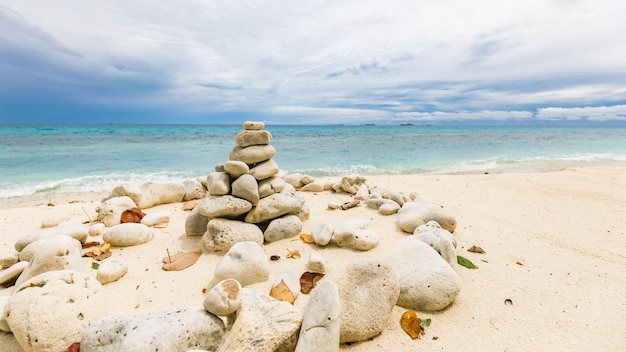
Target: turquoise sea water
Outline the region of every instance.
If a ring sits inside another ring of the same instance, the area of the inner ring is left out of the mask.
[[[406,126],[297,126],[269,125],[264,128],[273,134],[272,145],[278,150],[274,159],[285,172],[301,172],[316,176],[356,173],[364,175],[491,172],[506,170],[531,170],[609,162],[626,162],[626,127],[597,128],[593,127],[538,127]],[[239,125],[0,125],[0,198],[46,192],[106,191],[123,182],[181,180],[205,175],[214,170],[214,165],[227,162],[229,152],[235,145],[235,137],[242,130]]]

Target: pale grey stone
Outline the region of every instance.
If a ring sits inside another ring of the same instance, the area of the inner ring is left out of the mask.
[[[280,177],[275,176],[258,182],[259,188],[259,194],[260,198],[264,198],[272,194],[281,192],[285,186],[285,181]]]
[[[381,215],[389,215],[397,213],[401,207],[398,203],[392,200],[388,199],[372,197],[366,201],[366,205],[370,208],[378,210]]]
[[[71,237],[80,242],[84,242],[88,235],[89,228],[80,221],[81,220],[72,219],[55,227],[43,229],[22,237],[15,242],[14,247],[18,252],[22,251],[26,246],[35,241],[60,235],[66,235]]]
[[[0,254],[0,268],[4,269],[9,267],[15,264],[19,261],[19,254],[17,251],[13,250],[8,250],[10,251]]]
[[[455,247],[456,249],[456,240],[450,232],[444,229],[435,221],[430,221],[425,224],[417,227],[414,232],[412,238],[419,240],[427,244],[437,251],[453,269],[458,270],[457,257]]]
[[[353,262],[343,267],[334,270],[328,274],[324,280],[334,281],[338,285],[341,304],[341,328],[340,343],[364,341],[380,334],[388,324],[388,320],[400,294],[400,284],[391,267],[382,261],[374,260],[366,260]]]
[[[112,282],[116,281],[127,273],[129,268],[128,263],[120,259],[110,259],[103,261],[99,264],[96,275],[96,279],[103,285]]]
[[[136,208],[142,196],[142,191],[138,185],[135,184],[125,183],[122,184],[117,186],[113,188],[109,194],[103,198],[101,202],[104,203],[108,200],[113,198],[122,197],[129,197],[132,201]]]
[[[176,307],[156,312],[110,316],[96,322],[86,329],[80,344],[80,352],[98,352],[121,351],[145,352],[164,351],[186,351],[190,349],[202,349],[213,351],[217,349],[223,341],[225,330],[224,324],[221,319],[201,308],[195,307]]]
[[[377,246],[379,242],[379,237],[376,232],[368,228],[369,226],[368,221],[361,219],[352,219],[350,220],[346,220],[336,225],[333,234],[335,241],[339,247],[344,247],[363,251],[371,249]]]
[[[354,197],[356,199],[360,200],[364,200],[368,199],[369,195],[369,187],[365,184],[361,184],[358,189]]]
[[[14,336],[22,348],[26,351],[64,351],[73,343],[81,340],[84,330],[93,322],[107,314],[107,301],[101,284],[93,276],[70,270],[54,270],[32,277],[17,288],[5,306],[4,316]]]
[[[229,155],[229,160],[241,161],[249,165],[256,164],[270,159],[276,154],[276,150],[273,146],[269,145],[253,145],[255,146],[241,147],[237,146],[232,149]]]
[[[385,257],[385,261],[392,267],[400,283],[401,289],[397,304],[405,308],[420,311],[437,311],[445,308],[454,301],[461,289],[461,279],[455,271],[434,249],[424,242],[413,239],[405,239],[398,242]]]
[[[7,285],[13,282],[22,274],[25,269],[29,264],[29,261],[20,261],[5,269],[0,272],[0,285]]]
[[[304,199],[292,193],[277,193],[261,199],[257,205],[246,216],[245,221],[251,223],[257,223],[277,218],[283,215],[297,213],[302,207],[305,201]]]
[[[278,192],[283,193],[288,193],[292,194],[296,193],[296,189],[290,184],[289,183],[285,183],[283,188]]]
[[[272,137],[271,133],[266,130],[244,130],[239,132],[235,138],[236,146],[242,147],[246,147],[254,145],[267,145],[271,143]]]
[[[323,192],[324,190],[324,185],[320,182],[313,182],[311,183],[305,184],[301,189],[301,191],[310,192]]]
[[[231,191],[230,174],[226,172],[211,172],[207,177],[207,193],[212,196],[220,196],[229,194]]]
[[[268,160],[257,164],[252,168],[250,169],[250,173],[256,180],[260,181],[276,175],[279,171],[279,167],[273,159]]]
[[[82,246],[80,242],[66,235],[58,235],[37,241],[36,246],[36,251],[31,260],[15,283],[16,288],[23,283],[36,276],[46,272],[66,269],[81,272],[85,271],[82,261]]]
[[[189,179],[183,181],[183,185],[185,189],[185,194],[182,201],[187,201],[195,199],[200,199],[206,196],[207,191],[203,184],[197,179]]]
[[[7,321],[3,313],[6,306],[11,296],[0,296],[0,314],[2,314],[0,317],[0,332],[9,332],[11,331]],[[16,349],[8,349],[5,351],[18,350]],[[5,348],[9,346],[3,346]]]
[[[106,225],[102,223],[95,223],[90,226],[88,231],[88,235],[91,236],[95,237],[96,236],[101,236],[105,229],[106,229]]]
[[[209,251],[228,251],[235,243],[250,241],[258,243],[259,245],[263,245],[264,236],[262,231],[258,226],[240,221],[221,218],[216,218],[209,221],[206,227],[206,232],[201,239],[203,244]]]
[[[154,226],[168,223],[170,220],[170,213],[164,210],[163,211],[153,212],[148,213],[142,218],[140,223],[150,227]]]
[[[320,352],[335,352],[339,350],[340,344],[341,322],[341,301],[337,284],[330,280],[322,280],[312,291],[306,307],[295,352],[307,352],[311,351]]]
[[[207,196],[197,206],[199,213],[211,219],[219,217],[228,218],[234,218],[247,213],[252,209],[252,204],[247,200],[229,195],[225,195],[223,196]]]
[[[455,217],[439,206],[433,203],[426,201],[414,202],[406,202],[398,212],[398,223],[402,230],[408,233],[412,233],[418,227],[432,220],[438,222],[442,227],[450,232],[454,232],[457,223]]]
[[[264,233],[265,242],[272,242],[292,237],[297,236],[301,233],[302,227],[302,222],[297,216],[293,215],[286,215],[275,219],[270,222],[267,228]]]
[[[256,179],[252,175],[248,174],[244,174],[237,178],[232,184],[232,196],[244,199],[250,202],[254,207],[260,199],[259,191],[259,187]]]
[[[191,210],[185,221],[185,232],[186,236],[200,236],[204,235],[207,229],[207,226],[209,219],[207,216],[202,215],[199,211],[199,207],[195,207],[195,208]]]
[[[250,289],[242,288],[242,299],[241,307],[237,313],[237,317],[232,327],[227,333],[223,343],[217,351],[220,352],[241,351],[270,352],[277,351],[293,351],[297,342],[298,335],[302,319],[302,313],[287,302],[278,301],[268,295]]]
[[[302,177],[303,179],[304,175],[300,173],[292,173],[284,176],[283,178],[285,182],[293,186],[296,190],[301,188],[305,185],[302,181]]]
[[[233,178],[237,178],[241,176],[241,175],[248,174],[249,172],[249,166],[245,163],[241,161],[227,161],[224,165],[224,171],[228,172],[231,176]]]
[[[360,186],[366,182],[366,178],[356,175],[350,175],[342,177],[340,184],[341,184],[341,188],[344,192],[352,194],[356,194],[359,190]]]
[[[315,244],[321,246],[325,246],[329,243],[332,238],[334,230],[333,224],[329,222],[321,222],[312,232],[312,234]]]
[[[246,286],[258,282],[266,281],[269,277],[270,267],[268,258],[262,247],[258,243],[248,241],[246,242],[239,242],[233,245],[220,261],[216,265],[214,271],[214,281],[220,281],[231,278],[239,281],[242,286]]]
[[[203,307],[210,313],[220,316],[227,316],[233,313],[239,309],[241,305],[241,294],[242,286],[236,279],[227,279],[221,281],[208,291],[203,302]]]
[[[59,225],[67,221],[71,220],[72,219],[66,216],[60,216],[58,217],[49,218],[41,220],[41,227],[44,228],[54,227]]]
[[[246,130],[260,130],[264,128],[265,127],[265,123],[261,121],[245,121],[242,125],[243,129]]]
[[[326,262],[324,258],[321,254],[316,251],[314,251],[310,253],[308,261],[306,267],[308,272],[326,273],[327,269],[326,266]]]
[[[181,202],[185,195],[185,186],[181,183],[167,182],[163,183],[145,182],[140,185],[139,188],[141,196],[139,200],[136,201],[137,207],[141,209],[151,208],[157,205]]]
[[[103,241],[110,243],[112,246],[121,247],[139,245],[151,241],[154,237],[154,233],[151,228],[145,225],[137,223],[123,223],[104,230],[102,237]]]
[[[315,182],[315,178],[309,175],[306,175],[306,174],[302,176],[301,181],[303,185],[306,185]]]

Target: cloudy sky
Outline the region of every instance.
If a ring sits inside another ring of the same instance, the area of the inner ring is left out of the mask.
[[[0,0],[0,122],[46,122],[236,123],[253,118],[271,123],[376,123],[380,124],[461,122],[532,123],[551,121],[626,121],[626,1],[604,0],[502,0],[264,1],[181,0],[177,1],[117,0],[50,0],[46,1]]]

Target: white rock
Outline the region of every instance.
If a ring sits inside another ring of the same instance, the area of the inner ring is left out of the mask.
[[[363,251],[371,249],[377,246],[379,242],[379,235],[373,230],[366,228],[369,226],[366,220],[360,219],[355,219],[351,220],[346,220],[340,223],[335,227],[333,235],[336,243],[340,247],[344,247]]]
[[[129,197],[135,205],[136,208],[142,196],[142,191],[139,186],[139,185],[127,183],[123,183],[113,188],[109,194],[104,198],[102,199],[102,203],[106,203],[107,200],[120,197]]]
[[[280,177],[275,176],[258,182],[259,197],[264,198],[272,194],[281,192],[285,187],[285,181]]]
[[[332,238],[334,230],[334,225],[329,222],[321,222],[312,232],[312,234],[315,244],[319,246],[325,246],[329,243]]]
[[[198,212],[210,219],[217,218],[234,218],[247,213],[252,209],[252,204],[247,200],[229,195],[222,196],[207,196],[197,205]]]
[[[257,181],[253,176],[249,174],[245,174],[237,178],[232,184],[232,189],[231,194],[235,197],[241,198],[250,202],[254,206],[259,203],[260,196],[259,191],[259,187]]]
[[[249,165],[256,164],[270,159],[276,154],[276,150],[273,146],[269,145],[252,145],[254,146],[242,147],[237,146],[233,148],[229,154],[229,159],[235,161],[241,161]]]
[[[366,178],[356,175],[350,175],[342,177],[340,184],[341,184],[341,188],[344,192],[352,194],[356,194],[358,191],[361,185],[362,185],[366,182]]]
[[[102,223],[97,223],[93,224],[89,227],[88,234],[90,236],[101,236],[105,229],[106,229],[106,225]]]
[[[70,218],[66,216],[62,216],[62,217],[49,218],[42,220],[41,225],[42,228],[46,228],[53,227],[57,226],[65,222],[70,220]]]
[[[244,221],[251,223],[257,223],[262,222],[276,218],[286,214],[295,214],[301,209],[304,204],[305,200],[298,195],[287,193],[276,193],[261,199],[255,208],[248,212]]]
[[[331,210],[335,210],[340,208],[341,204],[339,202],[331,201],[327,204],[327,208]]]
[[[299,277],[296,273],[289,271],[280,271],[277,275],[273,283],[272,288],[273,288],[280,284],[282,280],[285,284],[293,295],[295,299],[297,298],[301,290]]]
[[[243,129],[246,130],[260,130],[264,128],[265,124],[263,121],[245,121],[242,125]]]
[[[15,264],[19,261],[19,255],[17,251],[13,250],[9,250],[9,251],[0,255],[0,268],[6,268],[10,267]]]
[[[369,196],[369,187],[365,184],[361,184],[358,189],[354,197],[355,199],[362,200],[366,200]]]
[[[257,164],[252,168],[250,169],[250,173],[256,180],[260,181],[276,175],[279,171],[279,167],[273,159],[271,159],[264,162]]]
[[[4,310],[11,296],[0,296],[0,314],[2,314],[0,317],[0,331],[9,332],[11,331],[7,321],[4,314]]]
[[[103,241],[110,243],[112,246],[121,247],[139,245],[151,241],[154,237],[154,231],[145,225],[136,223],[123,223],[112,227],[105,230],[102,236]]]
[[[221,316],[227,316],[233,313],[239,309],[241,305],[241,297],[240,295],[242,288],[241,284],[235,279],[227,279],[221,281],[212,288],[209,291],[205,297],[203,304],[204,308],[210,313]]]
[[[56,270],[43,273],[30,279],[17,288],[5,308],[4,315],[14,337],[25,351],[64,351],[73,343],[81,340],[84,330],[93,322],[107,314],[107,303],[102,286],[97,280],[89,275],[69,270]]]
[[[195,307],[174,307],[164,310],[155,312],[109,316],[96,322],[86,329],[80,344],[80,352],[134,351],[140,352],[157,351],[186,351],[190,349],[202,349],[214,351],[221,345],[225,331],[224,324],[221,319],[201,308]]]
[[[141,219],[141,224],[151,227],[158,225],[165,224],[169,222],[170,220],[170,215],[168,211],[163,210],[163,211],[154,212],[148,213]]]
[[[245,147],[253,145],[266,145],[271,142],[272,136],[270,132],[266,130],[243,130],[235,136],[235,141],[237,145],[241,147]]]
[[[97,220],[101,222],[106,226],[109,227],[117,225],[121,223],[121,216],[124,211],[137,207],[136,203],[130,197],[126,196],[118,196],[120,197],[115,197],[105,200],[96,208],[97,216]]]
[[[400,293],[400,284],[391,267],[386,263],[376,260],[366,260],[353,262],[343,267],[334,270],[323,279],[335,282],[338,286],[341,303],[341,328],[340,343],[364,341],[381,333],[389,323],[388,321]]]
[[[182,201],[185,195],[185,186],[181,183],[176,183],[170,182],[162,183],[147,182],[137,185],[125,183],[114,188],[109,195],[102,199],[103,203],[107,200],[117,197],[121,197],[126,196],[132,199],[138,208],[143,209],[152,207],[156,205],[178,202]],[[114,225],[106,225],[110,226]]]
[[[293,186],[295,189],[299,189],[303,187],[305,183],[301,182],[304,175],[300,173],[291,173],[293,174],[288,174],[283,177],[284,181],[289,184]]]
[[[185,195],[184,193],[183,201],[187,201],[195,199],[201,199],[206,195],[207,191],[203,184],[197,179],[189,179],[183,181],[183,185],[185,190]]]
[[[267,228],[264,233],[265,242],[272,242],[292,237],[297,236],[301,233],[302,227],[302,223],[299,217],[295,215],[286,215],[275,219],[270,222]]]
[[[235,244],[231,248],[216,265],[214,271],[214,281],[221,281],[229,278],[236,279],[242,286],[246,286],[258,282],[266,281],[269,277],[270,267],[269,260],[261,246],[257,242],[240,242]]]
[[[455,271],[432,247],[421,241],[413,239],[405,239],[396,243],[390,252],[386,255],[385,260],[393,269],[400,283],[401,289],[397,304],[405,308],[421,311],[437,311],[445,308],[454,301],[461,289],[461,279]]]
[[[242,298],[241,308],[237,313],[237,317],[231,329],[226,335],[223,343],[217,351],[221,352],[242,351],[269,352],[278,351],[293,351],[297,342],[298,334],[302,320],[302,313],[289,303],[278,301],[268,295],[249,289],[243,288],[241,292]]]
[[[84,268],[81,257],[82,246],[80,242],[68,236],[62,235],[58,235],[53,237],[47,238],[37,241],[36,247],[36,251],[31,260],[15,283],[17,289],[18,286],[30,279],[45,272],[68,269],[79,272],[83,272]]]
[[[202,238],[203,245],[210,251],[227,251],[237,243],[251,241],[256,243],[262,246],[264,240],[263,233],[259,227],[255,225],[236,220],[232,220],[220,218],[216,218],[209,221],[206,227],[206,231]]]
[[[88,227],[83,224],[78,220],[70,220],[58,226],[51,228],[47,228],[31,234],[22,237],[16,241],[14,246],[17,251],[22,251],[25,247],[31,243],[41,239],[53,237],[59,235],[67,235],[83,243],[86,239],[88,234]]]
[[[4,270],[0,271],[0,285],[6,285],[12,282],[18,278],[29,264],[29,262],[25,261],[20,261],[11,266]]]
[[[211,172],[207,177],[207,193],[212,196],[218,196],[230,194],[231,190],[230,175],[226,172]]]
[[[450,232],[444,229],[435,221],[430,221],[416,228],[412,236],[410,237],[421,241],[427,244],[437,251],[452,268],[456,270],[458,269],[456,250],[456,240]]]
[[[408,233],[412,233],[418,227],[432,220],[438,222],[442,227],[450,232],[454,232],[456,225],[456,219],[447,211],[435,204],[427,201],[414,202],[406,202],[398,212],[398,223],[402,230]]]
[[[249,172],[249,166],[245,163],[241,161],[227,161],[224,165],[224,171],[228,172],[232,177],[234,180],[242,175],[250,173]]]
[[[309,258],[306,267],[308,271],[312,272],[323,273],[325,274],[327,270],[326,267],[326,262],[323,256],[319,253],[315,251],[313,251],[309,256]]]
[[[295,352],[307,352],[311,351],[320,352],[335,352],[339,350],[340,344],[341,320],[341,301],[339,295],[339,290],[337,284],[330,280],[322,280],[312,291],[308,302],[304,312],[303,320]]]
[[[100,263],[97,271],[96,278],[102,285],[112,282],[116,281],[128,272],[128,264],[124,261],[120,259],[108,259]]]
[[[209,219],[205,216],[200,213],[198,207],[191,210],[185,221],[185,232],[186,236],[202,236],[206,232]]]
[[[301,188],[301,191],[308,192],[320,192],[324,191],[324,186],[322,183],[318,182],[313,182],[305,185]]]

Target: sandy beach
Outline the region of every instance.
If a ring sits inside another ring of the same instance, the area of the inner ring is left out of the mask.
[[[454,234],[458,242],[457,253],[473,261],[479,268],[475,270],[460,268],[463,285],[460,293],[451,307],[436,313],[418,313],[420,317],[433,319],[422,338],[412,340],[399,326],[400,317],[406,309],[396,306],[383,333],[369,341],[340,346],[342,351],[528,351],[626,351],[626,209],[626,165],[609,166],[575,167],[546,172],[500,173],[457,175],[421,175],[367,176],[367,184],[405,193],[416,191],[442,206],[457,217],[458,226]],[[206,285],[211,281],[214,267],[223,254],[205,251],[196,264],[182,271],[167,272],[161,269],[161,259],[166,253],[202,248],[201,237],[185,237],[184,225],[188,212],[183,210],[180,202],[143,210],[148,213],[165,209],[172,216],[167,228],[155,229],[155,239],[139,246],[112,249],[112,258],[122,258],[129,263],[129,272],[119,280],[104,286],[111,314],[150,312],[178,306],[202,306]],[[380,244],[372,250],[361,252],[335,246],[319,247],[294,238],[266,244],[264,248],[267,255],[280,255],[280,260],[271,262],[271,275],[268,281],[248,286],[267,293],[277,273],[284,270],[304,273],[309,252],[318,251],[325,258],[330,271],[352,261],[367,258],[382,258],[397,241],[408,236],[397,225],[396,215],[384,216],[364,205],[344,211],[326,209],[330,201],[344,202],[352,199],[351,195],[326,192],[300,192],[311,209],[310,219],[304,222],[303,232],[309,233],[322,221],[337,223],[345,219],[360,218],[369,220],[372,228],[381,236]],[[67,216],[85,221],[95,218],[95,210],[103,193],[80,193],[0,199],[0,253],[11,251],[16,240],[39,229],[43,219]],[[0,333],[0,351],[22,351],[10,333]],[[309,296],[300,294],[295,302],[296,307],[304,309]],[[483,247],[485,254],[471,253],[466,250],[473,245]],[[303,256],[299,259],[287,259],[286,254],[297,249]],[[83,258],[86,272],[95,274],[89,258]],[[0,288],[0,296],[9,296],[14,287]]]

